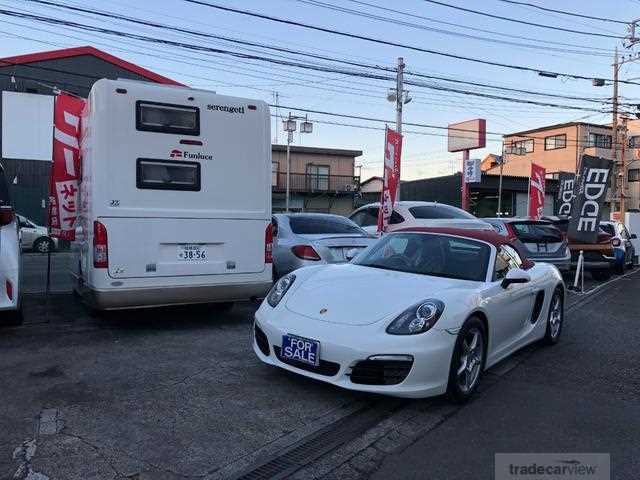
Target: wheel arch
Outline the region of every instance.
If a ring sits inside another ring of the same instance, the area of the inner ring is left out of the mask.
[[[38,237],[33,241],[32,246],[35,246],[39,241],[43,241],[43,240],[47,242],[52,246],[53,244],[53,240],[49,237],[45,235],[42,235]]]
[[[471,312],[465,321],[472,317],[476,317],[480,320],[483,325],[485,331],[486,339],[485,338],[486,343],[485,347],[487,348],[487,354],[489,350],[490,334],[487,314],[481,310],[476,310]]]

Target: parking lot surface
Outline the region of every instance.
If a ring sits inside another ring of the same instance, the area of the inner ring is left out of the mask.
[[[0,329],[0,385],[0,479],[134,479],[235,478],[286,453],[304,443],[324,455],[310,457],[290,469],[294,478],[368,478],[379,469],[377,478],[424,478],[427,470],[432,478],[487,478],[496,451],[539,451],[543,450],[611,452],[616,473],[638,472],[640,436],[638,410],[640,398],[637,316],[640,298],[621,297],[620,292],[640,288],[640,274],[616,279],[591,296],[572,295],[562,344],[552,348],[532,347],[488,372],[480,396],[466,407],[456,407],[443,400],[400,401],[342,390],[261,364],[251,349],[252,316],[257,304],[238,304],[229,314],[208,307],[189,307],[115,313],[93,318],[76,298],[67,293],[52,294],[47,303],[40,292],[25,296],[25,325]],[[347,421],[369,415],[366,421],[345,426]],[[32,256],[28,261],[39,263],[47,256]]]

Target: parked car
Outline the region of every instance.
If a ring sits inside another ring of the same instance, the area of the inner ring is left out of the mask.
[[[622,274],[626,268],[633,268],[636,254],[632,241],[638,238],[636,234],[631,234],[623,223],[618,221],[600,221],[600,228],[605,232],[612,236],[612,243],[614,250],[614,268],[616,272]]]
[[[527,344],[542,339],[551,344],[558,342],[563,325],[565,289],[562,277],[557,269],[549,264],[531,262],[512,240],[493,231],[439,228],[412,228],[386,235],[347,264],[308,267],[282,277],[274,286],[255,314],[253,350],[261,361],[292,372],[348,389],[406,397],[419,398],[447,393],[456,401],[465,401],[474,393],[483,371]]]
[[[411,227],[440,227],[481,229],[492,230],[491,226],[469,213],[459,208],[445,204],[436,202],[408,201],[399,201],[394,207],[388,227],[389,232]],[[377,222],[380,203],[376,202],[359,208],[348,217],[369,233],[373,234],[377,233]]]
[[[570,218],[566,217],[548,216],[542,219],[548,220],[561,230],[568,241],[568,245],[571,252],[571,265],[574,270],[577,266],[580,251],[583,251],[584,265],[584,270],[590,273],[593,278],[601,281],[609,279],[612,274],[612,269],[615,262],[615,254],[611,236],[600,228],[598,234],[596,243],[580,243],[568,237],[567,233]]]
[[[20,232],[20,246],[22,250],[31,250],[40,253],[46,253],[57,249],[58,243],[58,239],[49,236],[48,229],[43,226],[39,226],[29,219],[21,215],[17,215],[18,219],[18,224]]]
[[[571,255],[566,238],[558,228],[548,221],[513,217],[515,218],[484,218],[483,220],[491,224],[498,233],[514,240],[519,240],[523,245],[529,258],[535,261],[550,263],[554,265],[563,273],[571,270]]]
[[[0,295],[0,323],[18,324],[22,322],[21,305],[21,263],[18,227],[15,213],[11,202],[3,168],[0,165]]]
[[[273,214],[273,258],[274,280],[303,266],[331,263],[343,263],[349,261],[360,251],[374,243],[377,239],[370,235],[349,219],[338,215],[310,213],[298,213],[294,214]]]

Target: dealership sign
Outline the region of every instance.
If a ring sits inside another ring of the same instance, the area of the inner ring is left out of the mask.
[[[475,119],[448,125],[448,151],[453,152],[466,151],[486,147],[486,119]]]
[[[402,135],[393,130],[387,128],[385,134],[384,163],[383,188],[381,194],[380,202],[381,206],[378,216],[378,231],[381,232],[386,230],[390,220],[396,200],[397,190],[400,179],[400,163],[402,143]]]
[[[80,119],[85,100],[64,94],[60,94],[55,98],[54,109],[54,128],[53,151],[49,190],[49,225],[52,236],[71,241],[75,240],[75,231],[79,210],[79,181],[81,173],[80,150]]]
[[[572,209],[572,217],[569,224],[568,236],[573,240],[588,243],[595,243],[597,239],[602,207],[605,201],[611,173],[612,162],[607,159],[586,155],[582,155],[580,174],[577,180],[575,197]]]
[[[559,184],[557,202],[557,207],[556,214],[559,216],[570,216],[571,214],[572,204],[574,196],[575,178],[575,174],[568,172],[560,172],[558,180]]]

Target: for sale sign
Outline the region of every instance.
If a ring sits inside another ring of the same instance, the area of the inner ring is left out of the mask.
[[[576,193],[572,209],[572,217],[569,225],[568,236],[573,240],[586,243],[593,243],[597,242],[598,229],[601,218],[601,211],[605,201],[611,173],[612,162],[607,159],[586,155],[582,155],[580,173],[576,186]]]
[[[61,94],[56,97],[54,105],[54,129],[52,166],[51,170],[49,192],[49,225],[52,236],[71,241],[75,240],[75,231],[79,210],[80,147],[80,118],[85,101],[81,99],[65,94]]]
[[[575,178],[575,174],[568,172],[561,172],[559,175],[559,184],[556,213],[559,216],[571,216],[571,209],[574,196]]]
[[[392,130],[387,128],[385,136],[383,187],[380,202],[381,206],[378,216],[378,232],[386,231],[396,201],[397,189],[400,180],[400,163],[402,143],[402,135]]]

